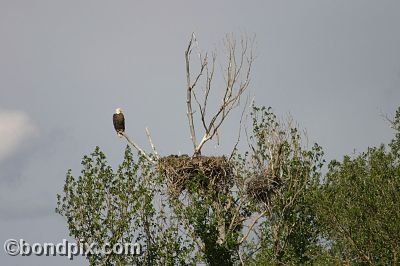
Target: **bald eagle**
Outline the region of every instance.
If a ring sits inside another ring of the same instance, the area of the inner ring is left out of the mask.
[[[117,108],[115,111],[115,113],[113,115],[113,124],[118,136],[121,137],[122,137],[125,130],[125,121],[123,113],[123,111],[121,108]]]

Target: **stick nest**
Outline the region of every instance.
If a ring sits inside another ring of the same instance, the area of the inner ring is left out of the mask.
[[[245,182],[247,194],[252,198],[258,201],[264,202],[268,202],[272,196],[281,186],[283,182],[282,177],[273,174],[269,171],[265,171],[260,175],[256,176],[249,179]]]
[[[158,172],[166,179],[170,196],[177,197],[185,190],[193,188],[205,191],[225,191],[233,185],[232,177],[233,173],[232,166],[224,156],[197,156],[191,157],[187,155],[170,155],[159,159],[157,167]]]

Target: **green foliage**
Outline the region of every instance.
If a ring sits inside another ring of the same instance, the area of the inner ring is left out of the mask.
[[[169,216],[155,207],[157,178],[156,179],[150,165],[142,158],[135,162],[132,155],[131,149],[127,146],[124,160],[115,173],[108,164],[104,154],[98,146],[93,153],[83,158],[82,163],[83,169],[80,176],[76,178],[72,175],[71,170],[68,171],[64,188],[63,194],[57,195],[58,205],[56,211],[67,219],[70,235],[79,241],[87,243],[95,243],[98,248],[107,243],[111,245],[118,243],[138,243],[142,245],[143,254],[114,255],[94,254],[87,257],[91,265],[114,265],[143,264],[152,265],[156,264],[171,265],[181,264],[185,259],[189,251],[182,246],[183,239],[178,233],[178,226],[171,221],[169,228],[164,226]]]
[[[393,155],[396,159],[398,162],[400,159],[400,107],[399,107],[392,122],[392,127],[395,131],[395,136],[389,145],[391,149],[391,151]]]
[[[339,259],[343,262],[350,262],[355,265],[395,265],[399,264],[400,244],[400,173],[399,154],[400,132],[400,108],[396,114],[395,121],[393,125],[396,131],[388,151],[384,145],[377,147],[370,148],[365,152],[353,158],[345,156],[342,162],[332,161],[329,165],[329,169],[323,184],[315,197],[315,204],[319,218],[322,224],[324,238],[329,244],[330,255]]]
[[[182,223],[187,233],[196,241],[198,250],[197,254],[195,254],[199,261],[205,261],[210,265],[233,265],[237,246],[237,241],[241,227],[238,225],[233,227],[229,224],[232,222],[234,207],[237,205],[232,205],[233,200],[231,194],[223,194],[216,188],[212,190],[204,190],[201,181],[205,178],[204,174],[200,173],[188,185],[188,192],[185,199],[171,199],[170,203],[174,212]]]
[[[261,230],[262,236],[260,250],[251,262],[256,265],[279,265],[283,264],[294,265],[304,264],[312,259],[312,250],[317,250],[318,234],[318,227],[314,211],[309,198],[318,185],[320,174],[320,170],[324,162],[322,148],[316,144],[309,150],[303,147],[302,137],[298,129],[289,118],[286,123],[280,122],[270,108],[261,108],[253,107],[253,134],[250,138],[252,141],[253,159],[248,172],[255,176],[266,175],[276,181],[276,185],[272,189],[267,198],[259,207],[259,212],[265,211],[265,217],[263,221]]]

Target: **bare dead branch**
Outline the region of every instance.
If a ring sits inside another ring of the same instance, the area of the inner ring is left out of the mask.
[[[228,231],[232,231],[235,226],[236,226],[245,220],[245,218],[240,218],[239,220],[238,216],[240,215],[240,211],[242,207],[242,202],[241,200],[237,206],[236,206],[234,214],[230,224],[228,228]]]
[[[233,157],[235,150],[236,150],[238,145],[240,141],[241,136],[242,126],[243,119],[245,112],[248,107],[249,96],[248,98],[247,96],[246,100],[245,105],[242,111],[241,116],[239,123],[239,128],[237,140],[232,150],[231,154],[229,158],[229,160]]]
[[[228,115],[239,103],[242,95],[249,86],[251,69],[254,59],[251,46],[247,38],[242,38],[240,42],[240,51],[238,51],[236,41],[233,36],[227,36],[224,41],[225,48],[227,53],[227,57],[226,68],[223,75],[225,83],[223,96],[221,102],[213,115],[212,114],[208,123],[207,120],[207,109],[210,92],[212,88],[215,70],[216,53],[212,54],[211,60],[206,53],[204,57],[199,51],[200,68],[192,83],[191,78],[191,60],[190,56],[193,49],[193,44],[196,40],[193,33],[185,53],[187,88],[187,113],[191,138],[194,149],[195,155],[199,155],[204,144],[218,135],[218,131]],[[196,132],[193,115],[194,114],[192,98],[193,98],[200,113],[200,120],[204,131],[201,140],[198,142],[196,138]],[[196,85],[203,80],[203,98],[201,101],[196,91]],[[201,78],[205,74],[205,80]]]
[[[145,151],[132,140],[131,140],[125,132],[121,132],[121,134],[125,137],[128,142],[129,143],[144,156],[147,160],[153,164],[157,163],[149,157]]]
[[[146,134],[148,138],[150,144],[154,154],[158,160],[160,158],[158,153],[156,149],[152,140],[150,132],[148,128],[146,126],[145,131],[146,129]]]
[[[195,41],[195,36],[193,32],[186,51],[185,52],[186,71],[187,87],[187,115],[189,123],[191,138],[194,149],[196,149],[197,143],[194,124],[193,119],[192,96],[194,93],[194,89],[196,85],[203,73],[205,68],[207,65],[208,59],[207,55],[203,58],[199,51],[200,66],[200,70],[192,84],[191,78],[190,67],[190,54],[191,56],[193,42]],[[196,97],[196,103],[198,101]]]
[[[192,34],[192,36],[189,42],[189,44],[185,53],[186,68],[187,82],[187,114],[188,118],[191,137],[192,142],[195,149],[196,145],[197,141],[196,141],[194,125],[193,120],[193,116],[192,105],[191,101],[192,89],[190,75],[190,65],[189,60],[190,62],[190,56],[192,47],[192,43],[194,38],[194,34]]]
[[[395,123],[394,119],[389,116],[389,115],[385,113],[384,114],[381,110],[380,115],[384,121],[388,124],[390,128],[395,129]]]
[[[242,255],[238,247],[238,255],[242,266],[246,265],[245,264],[244,261],[242,257]]]
[[[248,230],[247,232],[241,239],[238,243],[239,245],[245,241],[249,235],[254,226],[260,218],[264,216],[265,215],[267,211],[266,210],[262,212],[257,216],[256,216],[250,225]]]

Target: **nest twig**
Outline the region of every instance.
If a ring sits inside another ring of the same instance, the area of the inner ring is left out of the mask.
[[[224,156],[197,156],[191,157],[187,155],[171,155],[169,156],[163,157],[158,160],[157,168],[159,173],[165,178],[167,183],[169,194],[174,197],[178,196],[186,189],[188,189],[189,184],[197,183],[197,188],[204,191],[208,191],[212,190],[217,191],[224,191],[232,185],[232,166]]]

